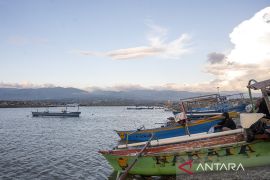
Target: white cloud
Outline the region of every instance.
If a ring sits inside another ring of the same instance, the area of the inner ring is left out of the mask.
[[[92,86],[84,88],[86,90],[90,92],[98,90],[109,91],[122,91],[135,90],[139,90],[152,89],[149,87],[144,86],[137,84],[117,84],[115,85],[103,87]]]
[[[56,87],[55,85],[51,84],[35,84],[28,81],[21,81],[23,82],[16,83],[0,82],[0,88],[39,88],[52,87]]]
[[[108,57],[118,60],[143,58],[152,56],[171,59],[179,58],[184,54],[190,52],[189,45],[191,38],[188,34],[183,34],[176,39],[171,41],[167,41],[167,35],[168,31],[166,28],[153,24],[147,24],[150,30],[147,34],[148,45],[145,45],[134,47],[118,49],[105,52],[87,51],[79,51],[80,54],[85,55],[95,56]]]
[[[269,7],[262,10],[257,13],[250,19],[243,22],[234,29],[230,36],[231,41],[235,46],[234,48],[228,56],[229,59],[235,62],[243,64],[249,63],[256,64],[261,62],[265,60],[270,60],[270,23],[265,20],[266,15],[270,13],[270,7]]]
[[[217,90],[217,86],[213,86],[209,87],[209,82],[203,82],[201,83],[196,83],[198,84],[191,83],[193,84],[183,83],[184,84],[171,83],[155,85],[151,85],[131,84],[119,84],[108,86],[99,87],[97,86],[90,86],[82,89],[92,92],[91,91],[101,90],[106,91],[117,91],[115,92],[121,91],[140,90],[156,90],[160,91],[165,90],[186,91],[197,92],[216,92]],[[211,81],[211,83],[219,83],[216,81]]]
[[[7,40],[8,43],[14,45],[19,45],[34,44],[43,44],[48,42],[48,39],[40,37],[29,37],[17,35],[18,36],[10,36]]]
[[[223,60],[216,63],[208,63],[205,68],[205,72],[212,74],[218,82],[217,86],[219,86],[225,90],[245,90],[248,80],[252,79],[261,80],[270,79],[270,22],[268,17],[270,16],[270,7],[268,7],[263,9],[257,13],[251,18],[240,23],[232,32],[229,36],[235,47],[226,55],[224,55],[225,58]],[[210,83],[211,86],[215,84]]]

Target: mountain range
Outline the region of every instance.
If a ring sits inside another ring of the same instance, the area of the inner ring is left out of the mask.
[[[70,99],[77,100],[107,100],[105,101],[114,100],[134,100],[138,101],[142,100],[147,101],[165,101],[169,100],[173,101],[177,101],[182,98],[191,97],[200,95],[209,94],[210,93],[200,92],[177,91],[171,90],[147,90],[149,89],[141,90],[135,90],[115,91],[97,90],[89,92],[84,90],[74,88],[52,87],[47,88],[31,88],[27,89],[11,88],[0,88],[0,100],[13,101],[20,101],[25,100],[23,101],[36,100],[66,100]]]

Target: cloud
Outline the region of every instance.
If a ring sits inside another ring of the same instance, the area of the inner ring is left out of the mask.
[[[189,52],[190,52],[190,43],[191,37],[187,34],[183,34],[174,40],[170,41],[167,40],[167,34],[168,30],[166,28],[153,24],[147,24],[150,30],[147,34],[148,45],[145,45],[134,47],[118,49],[105,52],[87,51],[79,51],[80,54],[85,55],[104,57],[108,57],[116,60],[135,59],[143,58],[148,57],[154,57],[152,56],[171,59],[176,59]]]
[[[251,18],[242,22],[238,26],[234,28],[232,32],[229,36],[232,43],[234,47],[228,54],[216,53],[212,53],[208,55],[207,64],[205,67],[204,71],[213,75],[216,81],[209,82],[210,87],[211,86],[215,85],[220,87],[225,90],[245,90],[248,80],[252,79],[261,80],[270,79],[270,17],[270,7],[268,7],[263,9],[257,13]],[[216,84],[212,82],[219,82]]]
[[[28,42],[27,38],[19,36],[14,36],[10,37],[7,39],[8,43],[15,45],[23,45],[28,43]]]
[[[214,64],[223,62],[226,58],[226,56],[222,53],[218,53],[214,52],[209,54],[208,55],[208,59],[207,60],[210,64]]]
[[[108,57],[109,57],[113,59],[120,59],[118,60],[124,59],[128,59],[143,58],[143,57],[156,55],[162,51],[164,50],[160,48],[141,46],[143,47],[138,47],[122,49],[106,52],[102,53],[98,52],[82,51],[80,51],[80,54],[85,55],[98,56],[103,57],[101,56]]]
[[[47,83],[48,84],[35,84],[28,81],[23,81],[19,83],[14,83],[0,82],[0,88],[23,88],[21,89],[26,88],[39,88],[52,87],[56,87],[55,85]]]
[[[7,40],[8,43],[14,45],[19,45],[34,44],[43,44],[48,42],[48,39],[40,37],[34,37],[18,36],[10,36]]]
[[[100,87],[94,86],[83,88],[86,90],[90,92],[99,90],[104,91],[117,91],[115,92],[121,91],[138,90],[153,89],[150,87],[143,86],[139,84],[117,84],[115,85],[104,87]]]

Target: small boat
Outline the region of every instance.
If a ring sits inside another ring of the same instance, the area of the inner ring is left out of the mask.
[[[35,117],[49,116],[58,117],[79,117],[81,113],[82,112],[69,112],[65,111],[59,112],[54,112],[44,111],[42,112],[32,112],[32,116]]]
[[[208,134],[204,133],[187,136],[165,139],[157,141],[152,139],[153,135],[149,141],[140,143],[121,145],[116,149],[108,151],[98,151],[103,155],[113,168],[114,170],[118,172],[118,176],[123,172],[119,179],[123,179],[128,174],[152,176],[184,174],[191,174],[199,172],[212,171],[241,171],[248,167],[265,166],[270,165],[270,126],[261,126],[260,123],[269,123],[269,119],[264,118],[265,115],[261,113],[240,113],[240,121],[242,128],[234,130]],[[249,81],[248,89],[261,89],[269,114],[270,110],[270,105],[267,93],[270,92],[270,80],[265,81],[251,84]],[[250,94],[251,103],[252,102],[252,98]]]
[[[73,112],[71,112],[67,111],[67,107],[66,105],[66,109],[59,112],[51,112],[47,110],[47,111],[40,112],[38,111],[33,111],[32,114],[33,117],[43,117],[47,116],[52,117],[79,117],[81,113],[80,111],[79,113],[79,107],[78,105],[78,110]]]
[[[169,111],[173,112],[173,109],[171,108],[164,108],[164,111]]]
[[[151,106],[137,106],[135,107],[127,107],[127,110],[152,110],[155,108]]]
[[[185,107],[183,102],[181,102],[181,108],[183,111],[183,113],[179,114],[180,116],[175,118],[175,119],[179,119],[179,121],[171,121],[167,123],[163,123],[167,126],[161,126],[160,128],[156,128],[150,129],[141,128],[134,130],[127,130],[129,131],[124,130],[118,131],[120,130],[115,130],[115,131],[121,139],[121,140],[130,141],[138,141],[140,142],[149,140],[149,139],[153,134],[155,139],[161,139],[179,136],[194,134],[198,133],[207,132],[209,131],[211,127],[217,124],[223,120],[224,118],[221,113],[207,113],[207,117],[205,113],[197,114],[203,118],[199,119],[197,115],[195,119],[190,118],[190,114],[189,113],[186,117],[185,111],[186,113]],[[237,117],[239,113],[235,112],[229,112],[231,118],[232,117]]]
[[[154,109],[164,109],[164,107],[160,106],[155,106]]]
[[[180,124],[179,123],[175,123],[167,127],[163,127],[150,129],[140,129],[128,131],[121,131],[115,130],[115,131],[119,136],[122,140],[135,141],[147,141],[154,133],[154,138],[159,139],[169,138],[172,137],[181,136],[189,134],[194,134],[198,133],[207,132],[213,126],[222,121],[224,117],[222,115],[218,115],[216,116],[210,117],[193,121],[187,121]],[[235,116],[236,112],[229,112],[230,116]]]

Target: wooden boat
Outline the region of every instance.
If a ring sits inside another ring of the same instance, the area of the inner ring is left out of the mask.
[[[186,121],[188,122],[182,124],[176,123],[170,126],[151,129],[142,129],[127,131],[115,131],[119,136],[121,140],[136,141],[146,141],[150,138],[153,133],[154,135],[154,139],[161,139],[179,136],[182,136],[188,134],[194,134],[198,133],[207,132],[213,126],[222,121],[223,117],[224,116],[218,115],[217,116],[209,117],[207,118],[194,121]],[[230,116],[235,116],[238,114],[234,112],[230,112]]]
[[[169,145],[153,147],[146,149],[143,153],[143,155],[138,158],[136,163],[129,172],[131,174],[145,175],[149,176],[154,175],[172,175],[186,173],[177,167],[187,162],[192,162],[192,168],[188,169],[191,173],[201,172],[205,170],[205,168],[200,168],[199,165],[205,167],[205,163],[209,163],[211,164],[216,163],[228,165],[230,162],[238,165],[241,163],[242,168],[257,166],[270,165],[270,139],[264,140],[256,140],[249,143],[245,141],[243,132],[237,132],[236,133],[227,135],[222,135],[222,132],[218,137],[196,139],[196,140]],[[102,151],[100,152],[115,170],[120,172],[126,169],[136,158],[136,156],[141,149],[137,147],[137,149]]]
[[[244,102],[244,98],[242,93],[237,93],[239,94],[234,94],[223,96],[219,94],[212,94],[201,96],[200,96],[189,98],[179,100],[184,103],[185,107],[187,110],[187,116],[192,119],[195,119],[208,117],[218,113],[222,114],[224,112],[232,112],[230,111],[239,112],[244,112],[247,104]],[[174,116],[181,112],[179,111],[173,111]]]
[[[243,114],[240,114],[240,121],[243,129],[239,129],[217,133],[207,134],[191,135],[190,139],[181,138],[165,140],[161,145],[159,142],[153,143],[150,141],[140,144],[134,145],[130,144],[123,147],[128,149],[118,149],[107,151],[99,151],[106,159],[114,169],[120,173],[125,172],[119,179],[123,179],[127,173],[134,174],[151,176],[154,175],[172,175],[185,173],[190,174],[199,172],[212,171],[232,170],[237,171],[249,167],[270,165],[270,134],[267,134],[266,128],[261,134],[261,131],[257,132],[257,127],[253,126],[265,119],[261,118],[264,114],[251,113],[247,113]],[[270,105],[267,93],[270,89],[270,80],[257,83],[248,86],[249,89],[261,89],[269,114],[270,110]],[[138,147],[145,145],[142,149]],[[270,120],[268,119],[265,121],[269,122]]]

